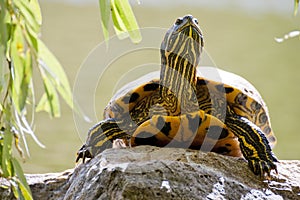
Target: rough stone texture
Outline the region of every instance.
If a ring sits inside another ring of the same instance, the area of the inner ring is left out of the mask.
[[[74,170],[72,169],[59,173],[36,174],[27,174],[26,177],[28,183],[31,189],[31,190],[34,200],[41,200],[48,199],[50,200],[63,199],[63,197],[68,188],[66,186],[67,181],[70,177],[72,174]],[[15,199],[11,190],[7,189],[9,188],[9,183],[8,181],[4,179],[0,179],[0,200],[6,200]],[[3,185],[6,188],[2,188]]]
[[[35,199],[40,199],[38,200],[47,199],[62,199],[65,193],[68,188],[66,186],[67,181],[71,176],[74,170],[72,169],[73,170],[68,170],[61,173],[36,174],[30,174],[26,175],[27,181],[28,179],[28,184],[30,185],[34,200]]]
[[[168,148],[160,148],[148,146],[141,146],[129,149],[109,149],[105,151],[100,155],[86,163],[78,166],[74,171],[70,170],[60,174],[27,175],[28,181],[31,187],[34,199],[64,199],[68,200],[99,199],[246,199],[300,199],[300,161],[281,161],[278,165],[278,175],[272,173],[272,181],[262,181],[249,170],[246,162],[240,159],[218,155],[213,153],[203,153],[198,151]],[[0,192],[0,198],[3,193]]]

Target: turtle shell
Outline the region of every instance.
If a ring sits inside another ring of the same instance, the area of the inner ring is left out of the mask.
[[[276,139],[272,131],[268,109],[260,94],[252,84],[240,76],[214,67],[206,67],[202,66],[197,68],[197,79],[196,92],[200,110],[212,115],[224,122],[226,117],[226,110],[224,106],[228,105],[235,114],[246,118],[262,130],[269,142],[271,147],[275,146]],[[129,83],[121,88],[111,99],[104,111],[104,119],[112,118],[124,120],[125,118],[131,126],[140,124],[149,118],[149,114],[151,111],[151,107],[156,103],[159,96],[158,92],[159,88],[159,71],[148,74],[136,80]],[[129,134],[132,134],[129,127]]]

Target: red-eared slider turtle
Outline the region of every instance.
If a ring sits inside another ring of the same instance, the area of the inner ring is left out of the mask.
[[[196,69],[198,65],[203,45],[203,37],[197,20],[190,15],[178,18],[174,24],[167,32],[161,44],[161,68],[159,77],[154,79],[155,73],[149,74],[129,84],[119,91],[108,104],[104,112],[104,120],[100,122],[90,129],[86,142],[79,151],[76,162],[80,159],[92,158],[105,149],[112,147],[112,142],[117,139],[123,139],[128,146],[147,145],[189,148],[193,149],[210,150],[221,154],[239,157],[243,156],[248,162],[250,169],[257,175],[269,177],[271,169],[277,171],[275,163],[277,160],[272,152],[270,144],[274,145],[276,140],[271,129],[267,107],[259,94],[253,86],[244,79],[231,73],[207,67],[199,67],[199,73]],[[208,73],[213,70],[217,71],[218,73]]]

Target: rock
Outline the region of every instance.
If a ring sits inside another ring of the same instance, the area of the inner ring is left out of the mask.
[[[74,170],[72,169],[59,173],[37,174],[30,174],[26,175],[27,180],[29,185],[30,185],[31,191],[34,199],[48,199],[46,200],[54,199],[52,200],[59,199],[63,199],[63,197],[68,188],[67,189],[66,184],[68,180],[71,176]]]
[[[170,148],[161,148],[149,146],[139,146],[139,147],[124,149],[108,149],[101,154],[87,162],[76,167],[74,171],[70,170],[63,173],[38,175],[26,175],[33,193],[34,199],[64,199],[68,200],[99,199],[245,199],[300,199],[300,161],[281,161],[278,165],[278,170],[279,174],[272,173],[272,181],[262,181],[249,170],[246,162],[241,159],[219,155],[214,153],[205,153],[193,150],[178,149]]]
[[[42,200],[47,199],[51,200],[58,199],[63,199],[64,193],[69,189],[65,187],[68,179],[69,179],[72,174],[74,170],[72,169],[59,173],[36,174],[26,174],[26,178],[29,185],[34,199],[38,199]],[[1,180],[0,178],[0,199],[2,200],[6,200],[15,199],[11,190],[9,189],[8,189],[10,184],[7,180],[2,178]],[[2,187],[5,186],[5,188]]]
[[[249,170],[246,162],[240,159],[220,155],[213,153],[207,153],[191,150],[168,148],[160,148],[148,146],[141,146],[130,149],[111,149],[106,151],[89,162],[80,166],[74,171],[73,175],[67,184],[69,184],[65,199],[176,199],[255,199],[259,198],[264,199],[296,199],[300,197],[300,161],[283,161],[278,165],[279,175],[277,176],[273,174],[270,182],[262,181]]]

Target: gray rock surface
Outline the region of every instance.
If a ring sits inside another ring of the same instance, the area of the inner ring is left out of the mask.
[[[149,146],[140,146],[135,148],[125,149],[108,149],[93,159],[83,164],[78,165],[75,169],[56,174],[26,175],[33,193],[34,199],[64,199],[68,200],[103,199],[219,199],[300,199],[300,161],[281,161],[278,164],[278,176],[273,172],[271,181],[262,181],[249,170],[245,161],[240,159],[220,155],[213,153],[207,153],[191,150],[168,148],[161,148]]]

